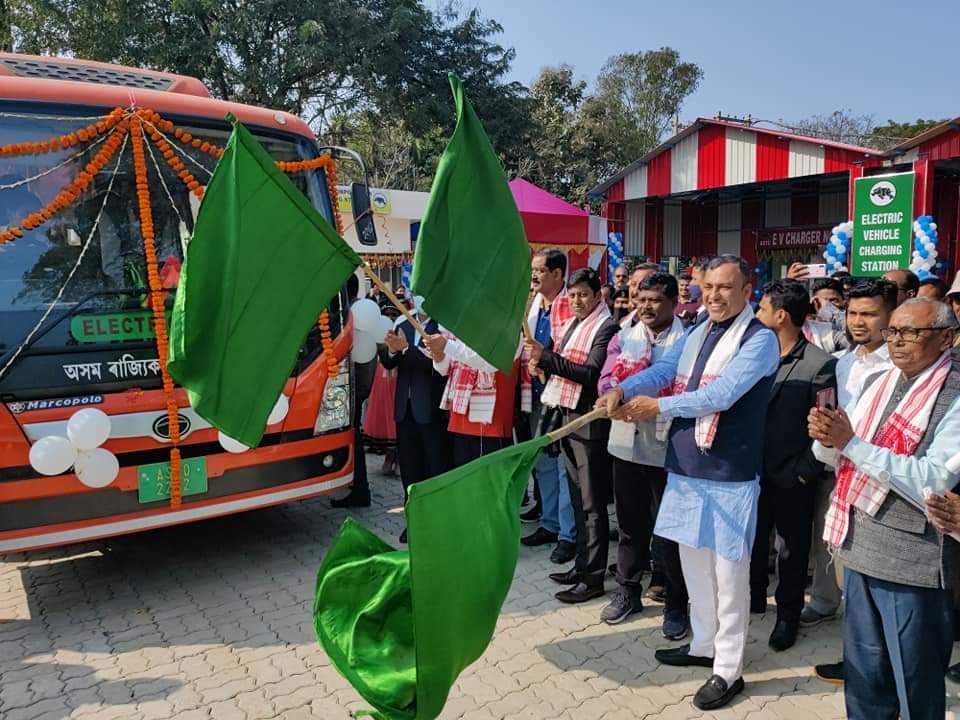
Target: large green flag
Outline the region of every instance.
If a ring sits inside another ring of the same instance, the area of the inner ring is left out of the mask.
[[[456,106],[457,122],[455,130],[439,162],[418,234],[412,277],[413,290],[425,298],[424,307],[431,316],[450,330],[485,359],[505,373],[509,373],[515,356],[530,280],[530,253],[521,219],[499,160],[457,77],[451,73],[449,78]]]
[[[532,468],[542,448],[553,441],[548,435],[499,451],[437,477],[412,485],[406,508],[409,552],[397,551],[351,519],[346,520],[323,561],[317,579],[314,612],[316,634],[335,667],[376,710],[375,716],[385,720],[432,720],[438,716],[459,673],[483,654],[491,639],[503,603],[511,585],[518,557],[520,531],[518,510]]]
[[[231,438],[253,448],[260,442],[268,417],[295,364],[299,348],[321,312],[360,263],[360,259],[277,166],[263,147],[232,115],[233,131],[205,193],[180,277],[172,315],[169,350],[169,371],[185,389],[196,412]]]

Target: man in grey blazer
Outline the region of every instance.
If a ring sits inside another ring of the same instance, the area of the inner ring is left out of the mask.
[[[850,718],[901,718],[939,720],[945,716],[945,677],[953,641],[953,606],[951,588],[955,586],[958,563],[956,541],[939,533],[924,512],[924,495],[942,493],[955,487],[959,478],[951,461],[960,451],[960,370],[950,351],[955,335],[956,318],[945,304],[923,298],[908,300],[894,312],[884,333],[894,368],[872,379],[851,412],[814,408],[809,417],[810,436],[820,442],[814,448],[824,461],[832,451],[837,469],[837,484],[826,519],[825,538],[838,550],[845,569],[844,657],[846,710]]]
[[[777,280],[766,285],[756,317],[777,335],[780,349],[780,364],[769,398],[764,434],[763,464],[756,535],[752,551],[750,573],[751,611],[758,614],[766,611],[769,539],[774,526],[784,543],[778,558],[779,582],[776,593],[777,621],[769,639],[769,646],[776,651],[786,650],[796,642],[803,604],[814,517],[814,502],[818,483],[825,482],[824,466],[813,454],[807,426],[807,413],[821,401],[836,405],[836,359],[804,338],[803,327],[811,304],[805,285],[795,280]]]

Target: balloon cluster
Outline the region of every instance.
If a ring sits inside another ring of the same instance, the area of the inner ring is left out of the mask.
[[[835,226],[832,230],[831,237],[823,254],[829,274],[848,269],[847,263],[850,256],[851,239],[853,230],[853,224],[851,220]]]
[[[79,480],[85,485],[92,488],[103,488],[112,483],[119,473],[119,461],[113,453],[101,447],[111,434],[111,422],[109,417],[99,409],[87,408],[78,411],[71,416],[66,426],[66,437],[51,435],[41,438],[30,447],[29,460],[32,468],[42,475],[53,476],[64,474],[72,467]]]
[[[268,427],[279,423],[285,418],[289,411],[289,400],[285,394],[281,393],[269,415],[266,424]],[[243,453],[251,448],[221,432],[218,433],[218,440],[223,449],[231,453]]]
[[[356,301],[351,307],[351,313],[353,317],[352,356],[353,362],[364,363],[372,361],[377,353],[377,343],[383,343],[386,335],[394,326],[394,322],[389,317],[382,315],[378,304],[371,300],[365,298]]]
[[[935,277],[933,270],[937,263],[938,254],[937,247],[938,240],[937,225],[929,215],[924,215],[917,218],[913,223],[914,237],[914,247],[910,269],[922,280]]]
[[[612,278],[614,271],[624,263],[624,255],[623,238],[622,233],[616,232],[610,232],[608,235],[608,241],[607,245],[608,257],[609,277]]]

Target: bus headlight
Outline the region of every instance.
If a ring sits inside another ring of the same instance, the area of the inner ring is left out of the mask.
[[[318,434],[347,427],[351,424],[350,411],[350,399],[349,395],[350,389],[350,374],[348,369],[342,372],[327,382],[323,398],[314,429],[314,433]]]

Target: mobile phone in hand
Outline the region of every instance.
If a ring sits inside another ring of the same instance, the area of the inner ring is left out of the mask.
[[[827,277],[826,264],[806,264],[805,267],[807,271],[805,278],[822,278]]]
[[[836,408],[836,396],[835,389],[831,387],[823,389],[817,392],[816,397],[816,407],[821,410],[832,410]]]

